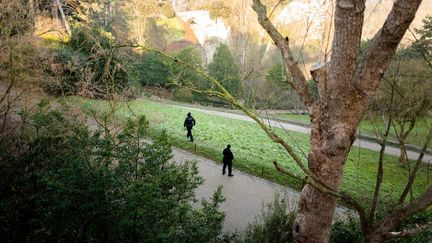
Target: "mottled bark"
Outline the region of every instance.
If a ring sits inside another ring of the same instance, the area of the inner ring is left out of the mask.
[[[327,70],[327,79],[319,80],[320,94],[320,100],[318,116],[312,118],[311,145],[308,161],[309,169],[316,174],[335,190],[338,190],[343,173],[343,167],[352,144],[355,139],[355,132],[359,121],[349,111],[351,97],[355,92],[352,81],[355,73],[355,66],[360,43],[364,8],[364,1],[337,1],[335,17],[335,34],[332,49],[332,55]],[[336,203],[336,198],[321,192],[308,185],[302,191],[299,201],[299,208],[297,217],[294,223],[294,236],[298,242],[326,242],[330,235],[330,228]]]

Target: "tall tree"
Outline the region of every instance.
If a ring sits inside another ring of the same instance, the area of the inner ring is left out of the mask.
[[[293,226],[294,238],[299,242],[327,242],[329,238],[332,219],[336,204],[336,195],[342,196],[338,192],[343,173],[344,165],[351,147],[356,137],[356,131],[360,121],[368,105],[375,95],[382,76],[407,29],[413,20],[422,0],[396,0],[385,22],[371,42],[357,71],[356,68],[364,20],[365,0],[337,0],[335,5],[334,24],[334,35],[330,60],[325,64],[311,71],[312,76],[318,83],[319,99],[314,98],[312,94],[305,76],[294,59],[289,44],[289,38],[282,36],[269,19],[266,7],[258,0],[253,0],[253,8],[258,16],[258,21],[267,32],[281,51],[285,64],[293,77],[292,85],[302,98],[310,114],[311,122],[311,128],[310,151],[308,157],[308,168],[302,167],[309,177],[308,183],[302,190],[298,205],[298,214]],[[367,242],[378,242],[383,241],[390,230],[413,212],[427,208],[432,202],[432,186],[418,199],[407,205],[401,204],[374,227],[362,227]],[[275,142],[282,143],[295,160],[301,161],[281,139],[274,134],[269,134]],[[360,210],[360,217],[364,219],[364,211]]]
[[[232,94],[238,94],[240,90],[240,80],[241,82],[240,74],[240,70],[233,57],[227,45],[221,43],[214,53],[212,62],[208,66],[208,71],[211,76],[218,80],[221,80],[222,85]]]

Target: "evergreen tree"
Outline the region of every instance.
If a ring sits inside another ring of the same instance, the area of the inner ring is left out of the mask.
[[[265,78],[267,79],[265,80],[271,83],[275,83],[284,87],[286,87],[288,84],[287,79],[290,78],[287,74],[286,70],[282,65],[281,63],[275,63],[267,73]]]
[[[422,20],[423,24],[422,28],[418,29],[415,29],[415,31],[419,36],[420,34],[420,38],[413,43],[414,48],[425,55],[425,56],[429,61],[432,60],[432,16],[427,16]]]
[[[175,56],[177,60],[178,60],[184,64],[187,64],[187,66],[177,64],[179,63],[172,62],[169,68],[172,78],[175,82],[188,85],[188,86],[192,86],[197,87],[203,89],[209,86],[204,84],[205,80],[192,68],[195,67],[202,67],[202,60],[201,55],[197,49],[193,47],[187,47],[178,52]]]
[[[208,66],[208,71],[211,76],[220,81],[223,86],[233,95],[238,95],[240,92],[240,85],[241,79],[240,74],[240,70],[233,57],[227,45],[221,43],[217,48],[213,56],[213,60]]]

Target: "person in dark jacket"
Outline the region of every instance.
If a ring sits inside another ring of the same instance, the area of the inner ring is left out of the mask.
[[[187,138],[190,138],[190,141],[193,142],[193,138],[192,131],[193,125],[194,127],[196,123],[194,118],[192,116],[190,112],[189,112],[186,117],[184,122],[184,126],[187,130]]]
[[[232,162],[234,158],[232,151],[230,150],[231,146],[228,143],[227,148],[226,147],[223,151],[223,169],[222,173],[224,176],[226,169],[227,165],[228,167],[228,176],[233,176],[232,171]]]

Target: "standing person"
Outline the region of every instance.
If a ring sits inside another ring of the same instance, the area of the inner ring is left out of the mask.
[[[222,173],[224,176],[226,169],[227,165],[228,167],[228,176],[233,176],[232,171],[232,162],[234,158],[232,151],[230,150],[231,146],[231,145],[228,144],[227,146],[228,147],[223,150],[223,169]]]
[[[190,141],[193,142],[193,138],[192,131],[193,125],[194,127],[196,123],[194,118],[192,116],[190,112],[189,112],[184,122],[184,126],[187,130],[187,138],[190,138]]]

